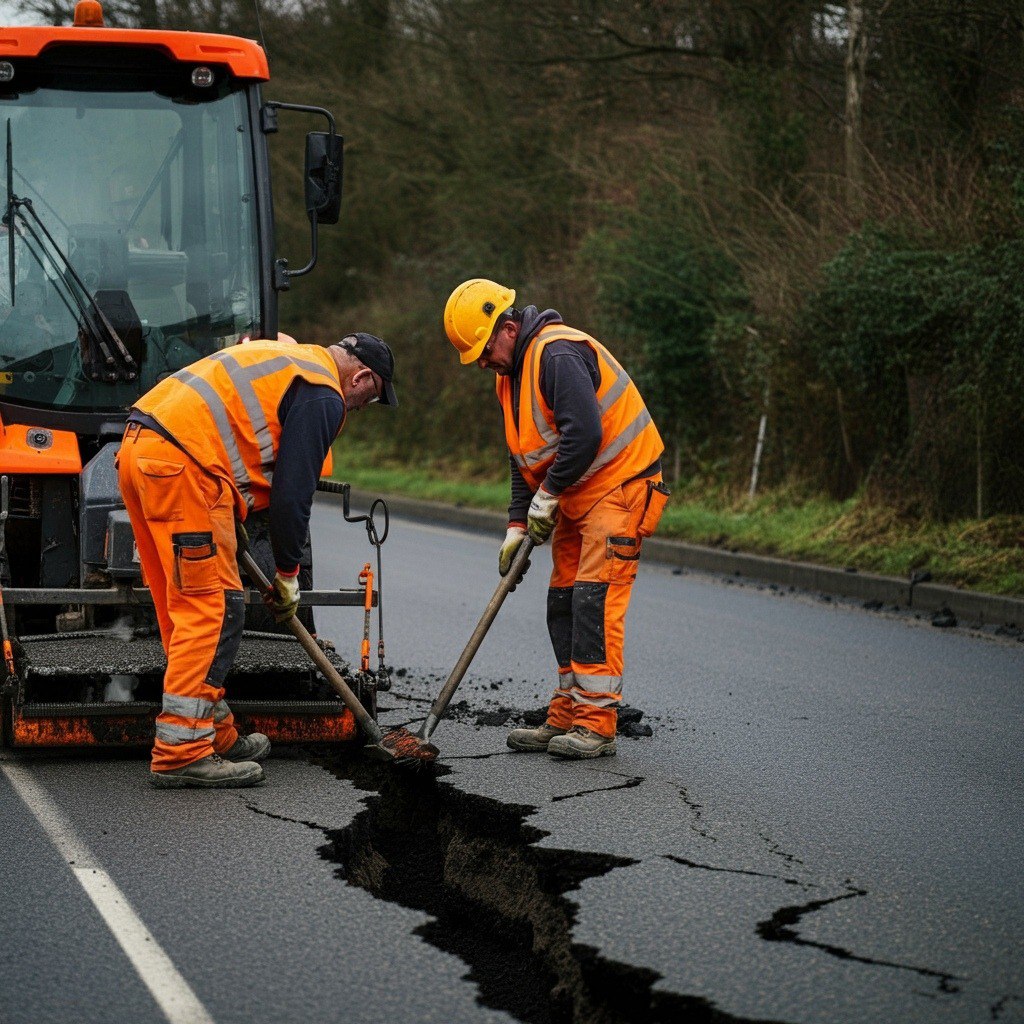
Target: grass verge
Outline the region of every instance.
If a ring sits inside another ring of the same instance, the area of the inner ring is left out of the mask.
[[[753,502],[738,499],[723,491],[685,489],[672,497],[657,535],[737,551],[770,555],[903,577],[913,572],[931,572],[934,581],[997,594],[1024,596],[1024,516],[1002,516],[940,523],[909,518],[892,509],[855,498],[841,502],[819,497],[809,498],[787,489],[763,493]],[[335,451],[336,476],[360,488],[485,509],[505,510],[508,500],[508,485],[505,477],[485,477],[466,466],[413,469],[377,457],[371,449],[345,443]]]

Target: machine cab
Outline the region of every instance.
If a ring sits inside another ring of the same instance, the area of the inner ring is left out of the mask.
[[[195,33],[104,28],[98,3],[83,0],[73,27],[0,30],[0,204],[4,211],[0,235],[0,413],[5,420],[68,427],[82,433],[105,418],[123,413],[162,377],[247,336],[272,338],[277,332],[276,290],[287,285],[288,274],[273,259],[273,222],[266,134],[276,129],[276,106],[262,104],[259,85],[269,77],[264,51],[252,40]],[[321,151],[341,159],[332,121],[330,137],[337,145]],[[330,177],[336,195],[340,190],[340,165]],[[326,218],[311,211],[313,224]]]

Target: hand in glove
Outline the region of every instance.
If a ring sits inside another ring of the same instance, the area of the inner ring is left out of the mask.
[[[505,538],[499,552],[499,574],[503,577],[507,575],[514,559],[527,534],[526,528],[519,524],[510,524]]]
[[[541,486],[534,495],[529,508],[528,517],[528,533],[535,544],[542,545],[549,537],[555,528],[558,512],[559,498],[547,492]]]
[[[277,570],[273,583],[273,589],[274,593],[272,607],[276,624],[282,624],[295,616],[299,601],[298,568],[294,574],[288,575]]]

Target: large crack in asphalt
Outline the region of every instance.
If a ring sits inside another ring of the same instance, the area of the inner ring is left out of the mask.
[[[311,760],[367,793],[363,809],[343,829],[267,811],[251,798],[241,799],[255,813],[320,831],[328,840],[317,852],[336,866],[336,877],[383,900],[428,914],[431,919],[411,932],[437,948],[460,959],[469,969],[464,979],[476,985],[478,1002],[528,1024],[609,1024],[669,1022],[687,1024],[754,1024],[753,1019],[729,1015],[705,998],[654,990],[662,975],[648,967],[612,960],[595,947],[573,941],[577,907],[567,896],[587,880],[639,863],[633,858],[536,845],[549,834],[525,823],[537,808],[470,794],[437,779],[451,770],[439,765],[433,774],[412,774],[344,755],[315,755]],[[754,927],[760,939],[814,949],[841,960],[913,973],[936,983],[938,995],[959,995],[962,977],[925,967],[865,956],[836,945],[805,938],[796,928],[805,917],[840,901],[868,895],[847,880],[844,893],[778,909]],[[698,862],[671,853],[661,857],[688,869],[769,878],[809,891],[822,886],[796,877]],[[565,799],[640,785],[644,778],[608,771],[624,782],[551,799]],[[775,854],[791,865],[803,863],[760,834]],[[1017,997],[1008,996],[993,1008],[993,1020]]]
[[[805,916],[837,902],[867,896],[867,891],[847,883],[847,891],[841,894],[799,905],[787,906],[777,909],[769,919],[759,922],[756,927],[757,933],[762,939],[772,942],[784,942],[815,949],[842,960],[914,973],[936,982],[939,992],[950,995],[958,994],[964,978],[934,969],[861,955],[837,945],[804,938],[794,928]]]
[[[473,795],[427,775],[411,775],[343,757],[316,758],[337,776],[369,792],[363,809],[344,829],[321,829],[329,840],[318,852],[337,866],[337,877],[383,900],[427,913],[432,918],[413,933],[465,963],[479,1002],[529,1024],[625,1024],[629,1022],[715,1024],[749,1021],[723,1012],[704,998],[654,990],[662,975],[652,969],[611,960],[594,947],[572,941],[577,906],[566,896],[587,880],[636,863],[632,858],[536,846],[548,834],[524,822],[536,809]]]

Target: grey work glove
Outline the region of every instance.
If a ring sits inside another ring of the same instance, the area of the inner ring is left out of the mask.
[[[508,574],[515,556],[527,535],[526,528],[516,524],[509,526],[503,543],[499,552],[499,574],[503,577]]]
[[[298,572],[290,576],[282,574],[279,569],[274,576],[273,587],[274,595],[272,607],[276,624],[281,624],[294,617],[299,603],[299,593]]]
[[[547,492],[541,486],[534,495],[529,508],[527,528],[529,535],[536,545],[541,545],[545,543],[555,528],[558,512],[559,498]]]

